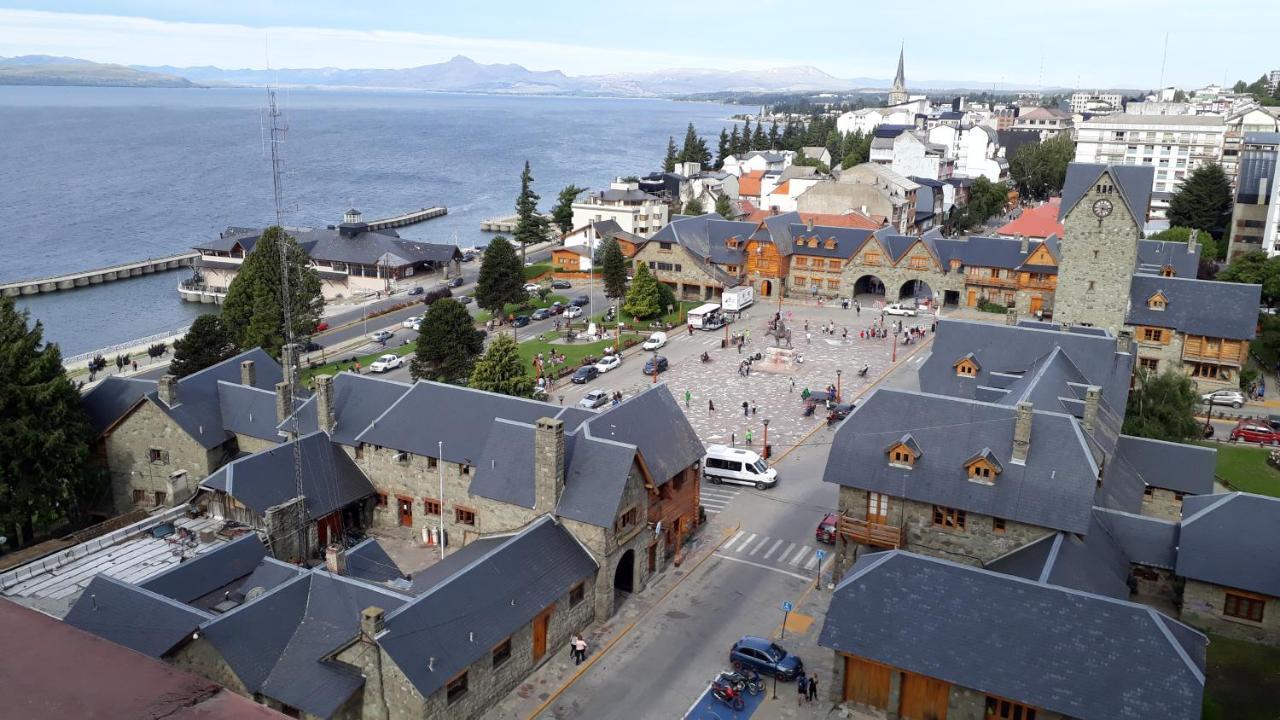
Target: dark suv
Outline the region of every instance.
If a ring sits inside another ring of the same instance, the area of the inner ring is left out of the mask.
[[[575,384],[584,384],[598,377],[599,372],[595,365],[584,365],[577,370],[571,378],[571,382]]]
[[[753,669],[762,674],[776,676],[778,680],[785,681],[793,680],[805,670],[800,658],[789,653],[778,645],[766,639],[752,636],[745,636],[732,646],[729,655],[730,664],[736,670]]]
[[[571,282],[565,279],[553,279],[550,285],[552,289],[568,289],[572,287]]]

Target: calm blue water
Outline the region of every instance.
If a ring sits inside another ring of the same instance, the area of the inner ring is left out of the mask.
[[[273,220],[270,170],[263,143],[264,90],[0,87],[0,208],[7,216],[7,232],[0,235],[0,280],[42,276],[179,252],[231,225],[260,226]],[[659,168],[669,134],[680,138],[692,120],[712,144],[734,109],[721,105],[645,100],[520,97],[282,90],[289,129],[284,149],[286,224],[320,226],[340,221],[343,210],[355,206],[371,219],[431,205],[447,205],[449,216],[399,230],[403,236],[470,246],[488,241],[477,227],[483,218],[511,214],[523,162],[528,158],[546,211],[566,184],[600,188],[617,175],[643,174]],[[202,309],[181,302],[173,289],[184,273],[178,272],[22,300],[20,304],[45,324],[46,336],[73,354],[168,330],[189,322]]]

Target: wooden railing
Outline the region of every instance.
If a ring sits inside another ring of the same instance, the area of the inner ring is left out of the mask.
[[[871,522],[842,515],[839,520],[838,531],[847,541],[880,547],[895,549],[902,545],[902,529],[895,526]]]

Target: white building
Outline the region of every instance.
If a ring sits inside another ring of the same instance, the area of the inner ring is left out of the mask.
[[[1248,133],[1271,133],[1280,131],[1280,124],[1275,109],[1252,104],[1226,116],[1222,163],[1224,171],[1230,180],[1233,188],[1237,186],[1237,179],[1239,172],[1243,138]]]
[[[963,126],[937,125],[929,131],[928,138],[930,144],[946,148],[948,157],[953,159],[952,175],[970,178],[986,177],[993,182],[999,182],[1007,177],[1007,163],[1002,155],[996,131],[985,125]],[[909,176],[928,177],[917,173],[903,173]],[[951,175],[933,178],[943,181]]]
[[[1083,92],[1076,92],[1071,97],[1070,101],[1071,113],[1076,114],[1088,113],[1099,114],[1118,112],[1122,111],[1122,96],[1117,93]]]
[[[573,205],[573,228],[582,228],[594,222],[613,220],[625,232],[648,238],[667,224],[669,219],[668,207],[660,198],[639,190],[638,183],[618,179],[606,190],[589,192]]]
[[[1092,118],[1077,125],[1076,162],[1143,165],[1155,168],[1151,206],[1152,217],[1164,219],[1170,198],[1189,174],[1202,164],[1221,162],[1224,139],[1224,119],[1219,116],[1145,115],[1116,114]]]
[[[792,164],[795,156],[795,152],[786,150],[776,151],[751,151],[741,156],[728,155],[724,160],[721,168],[723,172],[739,177],[753,171],[770,172],[768,171],[781,172]]]
[[[1026,130],[1039,132],[1042,140],[1055,136],[1072,128],[1072,115],[1057,108],[1041,107],[1035,107],[1019,115],[1014,121],[1011,129],[1018,130]]]

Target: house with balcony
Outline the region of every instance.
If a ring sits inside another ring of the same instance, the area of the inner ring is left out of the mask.
[[[605,190],[591,191],[582,195],[572,204],[573,216],[572,224],[575,229],[610,220],[614,221],[622,231],[644,238],[650,237],[667,224],[669,216],[668,204],[657,196],[641,190],[638,183],[618,178]]]

